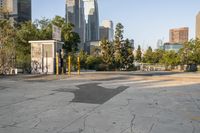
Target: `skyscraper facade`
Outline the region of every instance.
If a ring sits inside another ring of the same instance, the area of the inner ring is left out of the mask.
[[[6,4],[5,1],[6,0],[0,0],[0,19],[3,19],[6,5],[4,4]]]
[[[0,0],[0,19],[10,19],[14,21],[14,20],[18,23],[28,21],[32,20],[31,19],[31,0]]]
[[[97,0],[84,0],[85,10],[86,21],[87,25],[86,26],[86,40],[87,42],[94,41],[98,41],[99,39],[99,18],[98,5]]]
[[[19,1],[15,0],[0,0],[0,18],[3,19],[15,19],[17,16],[18,11],[17,10],[17,2]]]
[[[113,41],[114,35],[113,22],[110,20],[105,20],[102,22],[102,26],[100,29],[100,36],[104,35],[103,34],[101,31],[101,30],[103,26],[103,29],[107,29],[108,31],[107,30],[108,34],[107,32],[108,36],[107,37],[108,39],[106,40]],[[102,39],[101,36],[100,38]]]
[[[199,12],[196,17],[196,38],[199,38],[200,40],[200,12]]]
[[[17,22],[21,23],[19,22],[31,21],[31,20],[32,14],[31,16],[32,12],[31,10],[32,10],[31,6],[32,8],[31,4],[31,0],[18,0],[17,9],[18,7]]]
[[[188,41],[189,35],[189,28],[187,27],[182,27],[184,28],[171,29],[169,35],[169,39],[170,37],[169,42],[172,43],[179,43],[183,44],[183,43]]]
[[[105,39],[109,41],[113,41],[114,35],[113,22],[110,20],[104,20],[102,23],[102,25],[99,30],[100,30],[100,40]]]
[[[78,33],[80,37],[81,41],[81,43],[79,45],[79,49],[84,49],[85,37],[85,22],[84,9],[84,5],[83,0],[66,0],[66,22],[74,24],[75,28],[74,26],[74,31]]]

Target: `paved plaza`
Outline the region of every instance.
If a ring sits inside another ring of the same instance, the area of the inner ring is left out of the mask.
[[[0,77],[0,133],[200,133],[200,74],[196,73],[148,72],[93,72],[89,73],[83,73],[79,76],[74,74],[70,77],[62,75],[57,77],[53,75],[45,76],[27,76]]]

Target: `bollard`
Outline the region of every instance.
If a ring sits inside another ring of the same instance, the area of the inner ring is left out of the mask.
[[[62,75],[64,75],[64,64],[63,66],[64,62],[64,50],[63,48],[61,53],[62,57],[61,61],[62,67]]]
[[[56,75],[59,75],[59,57],[57,56],[59,56],[57,52],[56,55]]]
[[[77,60],[77,65],[78,71],[78,75],[80,75],[80,57],[78,55]]]
[[[71,56],[68,56],[68,74],[70,77],[71,73]]]

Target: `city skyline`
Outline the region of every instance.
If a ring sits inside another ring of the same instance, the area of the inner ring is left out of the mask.
[[[200,1],[182,1],[178,0],[174,1],[171,0],[167,1],[162,1],[157,0],[151,1],[143,1],[145,0],[137,1],[127,0],[122,5],[120,0],[108,0],[110,1],[102,0],[98,0],[100,18],[99,19],[100,24],[104,20],[108,19],[113,21],[115,26],[117,22],[121,22],[125,28],[125,34],[124,36],[135,40],[135,45],[140,44],[143,48],[149,46],[156,47],[157,41],[159,39],[163,39],[164,37],[164,42],[167,42],[169,40],[168,33],[169,29],[181,27],[189,27],[190,31],[189,39],[194,38],[195,36],[195,32],[196,14],[200,11],[199,4],[200,6]],[[57,0],[55,5],[54,0],[42,0],[44,1],[34,0],[33,3],[33,19],[39,19],[43,16],[47,18],[52,18],[56,15],[65,16],[65,9],[64,0]],[[48,2],[48,6],[42,7]]]

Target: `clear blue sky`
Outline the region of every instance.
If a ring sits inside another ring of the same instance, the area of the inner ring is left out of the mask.
[[[135,40],[136,45],[140,44],[144,48],[151,46],[155,48],[158,39],[164,39],[164,41],[168,41],[169,35],[169,28],[190,27],[190,38],[195,38],[195,19],[197,14],[200,10],[200,0],[98,0],[99,7],[100,23],[105,19],[113,20],[114,24],[120,22],[124,25],[125,29],[125,37]],[[53,18],[56,14],[64,17],[65,11],[65,0],[32,0],[33,6],[32,10],[33,20],[42,18],[40,17]]]

